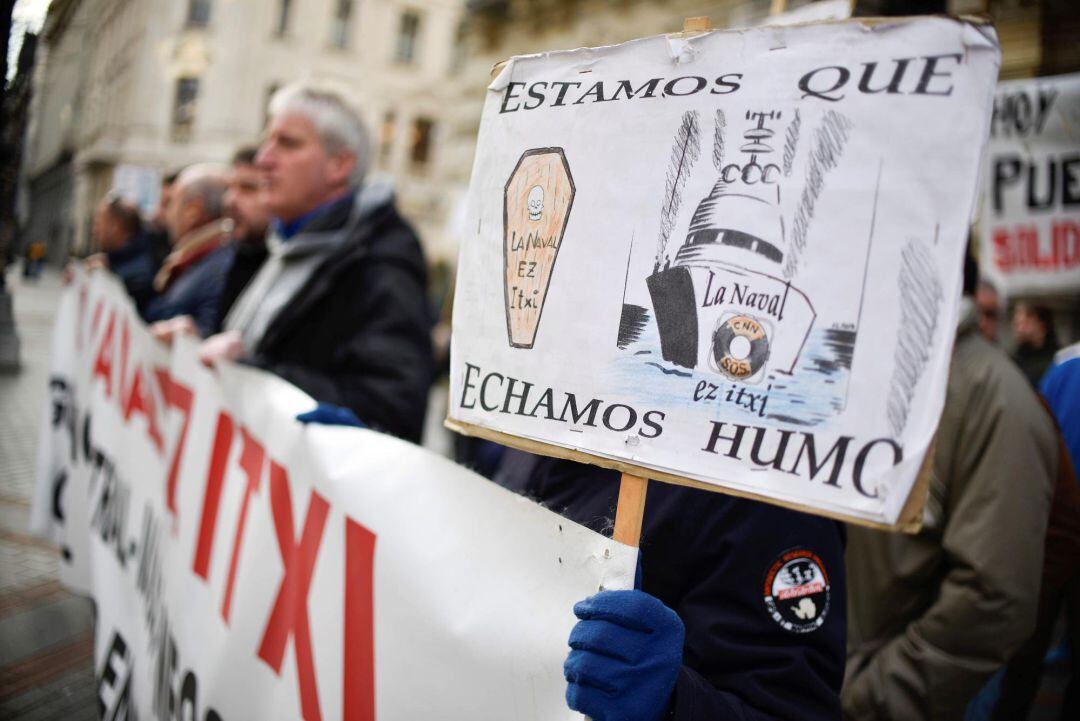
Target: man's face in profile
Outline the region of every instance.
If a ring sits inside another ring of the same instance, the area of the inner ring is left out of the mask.
[[[262,196],[260,170],[253,164],[240,163],[233,166],[225,199],[226,215],[234,221],[234,237],[240,242],[257,242],[264,238],[269,220],[269,214]]]
[[[312,121],[303,115],[289,114],[272,119],[256,159],[257,168],[262,172],[263,201],[270,215],[287,222],[295,219],[317,208],[347,188],[347,179],[355,164],[355,157],[347,153],[330,153],[324,146]]]
[[[997,343],[998,335],[998,330],[1001,312],[1000,303],[998,295],[993,289],[986,286],[980,286],[975,295],[975,302],[978,312],[978,330],[985,339],[993,343]]]

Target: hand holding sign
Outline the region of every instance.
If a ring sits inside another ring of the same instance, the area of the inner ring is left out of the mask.
[[[571,708],[586,714],[594,721],[660,721],[668,707],[682,662],[684,637],[684,625],[678,615],[653,596],[637,590],[601,592],[575,605],[574,612],[580,620],[571,633],[569,640],[571,651],[564,665],[564,673],[568,683],[567,702]]]

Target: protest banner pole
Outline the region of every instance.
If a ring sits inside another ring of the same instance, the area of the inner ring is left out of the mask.
[[[615,541],[634,547],[639,545],[643,521],[643,516],[649,480],[644,477],[624,472],[621,475],[613,535]],[[683,37],[707,32],[712,29],[710,17],[684,17]],[[785,0],[774,0],[774,10],[778,1],[783,4]]]
[[[782,13],[786,11],[787,0],[772,0],[770,12],[770,16],[774,16]]]
[[[643,515],[649,479],[622,472],[618,497],[613,535],[615,541],[634,547],[638,547],[642,528]]]

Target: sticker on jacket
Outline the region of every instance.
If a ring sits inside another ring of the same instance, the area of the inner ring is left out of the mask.
[[[771,617],[784,629],[796,633],[813,632],[822,626],[828,613],[830,598],[830,586],[825,567],[818,555],[807,549],[793,549],[781,553],[771,565],[765,577],[764,586],[764,602]]]

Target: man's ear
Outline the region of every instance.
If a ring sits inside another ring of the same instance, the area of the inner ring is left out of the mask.
[[[357,164],[357,158],[353,153],[338,153],[330,157],[328,180],[330,185],[335,186],[341,185],[348,186],[350,176]]]
[[[201,197],[196,196],[182,200],[181,215],[185,225],[189,228],[189,232],[203,225],[204,213],[204,203]]]

